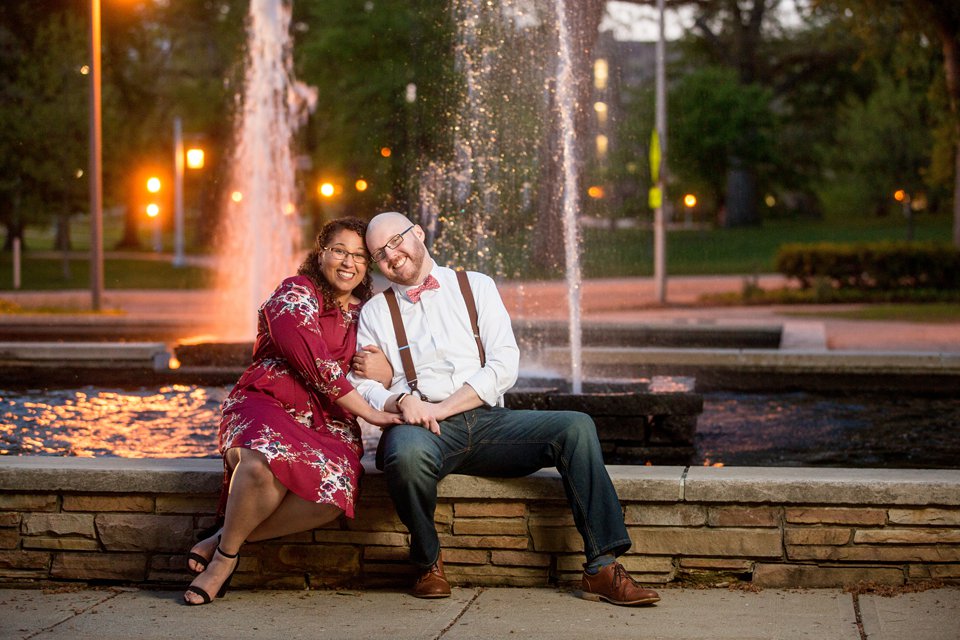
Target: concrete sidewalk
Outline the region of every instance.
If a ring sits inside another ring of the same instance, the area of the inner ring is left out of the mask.
[[[631,608],[587,602],[564,590],[526,588],[454,588],[451,599],[418,600],[396,591],[230,591],[223,600],[201,608],[179,605],[180,592],[115,589],[50,591],[0,589],[0,638],[94,638],[98,640],[138,638],[322,638],[486,640],[499,638],[612,639],[631,638],[685,640],[757,639],[880,640],[956,640],[960,635],[960,588],[943,588],[888,597],[869,594],[855,595],[836,590],[767,590],[755,593],[722,589],[660,589],[662,600],[656,606]]]

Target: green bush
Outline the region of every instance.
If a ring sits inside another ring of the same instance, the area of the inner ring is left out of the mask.
[[[935,243],[880,242],[851,244],[828,243],[808,244],[785,244],[778,250],[775,263],[777,271],[789,278],[798,280],[802,288],[808,289],[819,283],[820,288],[826,284],[835,289],[853,288],[880,291],[893,291],[907,289],[960,290],[960,251],[950,245]]]

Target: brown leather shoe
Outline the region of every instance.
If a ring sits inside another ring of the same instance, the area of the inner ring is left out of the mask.
[[[449,597],[451,593],[450,585],[446,579],[444,574],[442,557],[438,556],[437,562],[419,576],[413,588],[412,595],[419,598],[438,598]]]
[[[603,600],[618,605],[628,606],[649,605],[657,602],[661,599],[656,592],[650,589],[643,588],[634,580],[620,563],[615,562],[604,567],[594,576],[583,572],[581,597],[586,600],[597,601]]]

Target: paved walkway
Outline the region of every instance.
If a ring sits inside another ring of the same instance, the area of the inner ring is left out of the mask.
[[[582,288],[583,317],[585,322],[639,324],[765,326],[784,326],[788,343],[784,348],[846,350],[960,353],[960,322],[926,323],[842,319],[833,314],[858,305],[794,305],[706,307],[698,303],[701,295],[743,290],[745,276],[689,276],[669,278],[667,285],[667,305],[655,303],[655,286],[652,278],[625,278],[588,280]],[[210,321],[217,317],[217,300],[209,291],[130,291],[108,290],[104,296],[104,307],[123,312],[103,319],[113,323],[146,319],[181,323],[195,326],[198,334],[211,332]],[[567,296],[564,282],[548,282],[506,283],[499,288],[514,320],[566,320]],[[0,298],[14,301],[25,308],[46,307],[90,309],[90,291],[15,292],[2,291]],[[755,282],[763,288],[784,287],[785,281],[780,275],[760,275]],[[42,322],[62,323],[74,321],[70,314],[45,317]],[[24,316],[0,315],[0,323],[23,321]],[[92,323],[91,315],[76,315],[83,323]]]
[[[671,588],[660,589],[662,601],[653,607],[628,608],[584,601],[563,590],[528,588],[455,588],[450,599],[423,601],[395,591],[230,591],[223,600],[201,608],[179,605],[180,592],[121,589],[47,591],[0,589],[0,638],[132,639],[187,638],[321,638],[485,640],[504,638],[595,639],[732,640],[767,639],[866,640],[956,640],[960,634],[960,588],[943,588],[888,597],[848,594],[838,590],[766,590],[754,593],[717,588],[704,590]]]

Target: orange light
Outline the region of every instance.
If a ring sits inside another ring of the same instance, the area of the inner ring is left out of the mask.
[[[899,202],[903,202],[907,197],[905,190],[901,189],[897,189],[894,194],[894,199]]]
[[[594,185],[588,188],[588,195],[592,198],[596,199],[600,199],[604,197],[604,191],[603,187]]]
[[[284,214],[288,216],[293,215],[296,211],[296,207],[293,202],[288,202],[284,208]]]
[[[158,193],[161,189],[161,180],[157,177],[150,177],[146,183],[146,187],[149,193]]]
[[[146,206],[146,212],[148,217],[154,218],[158,216],[160,211],[159,206],[155,203],[151,203]]]
[[[364,179],[360,179],[356,181],[355,186],[356,190],[361,192],[366,191],[369,185]]]
[[[388,147],[385,146],[380,149],[380,153],[382,157],[387,158],[391,156],[392,154],[392,150]]]
[[[168,365],[169,369],[179,369],[181,366],[181,362],[174,356],[168,361]]]
[[[191,148],[186,151],[186,157],[187,167],[191,169],[201,169],[204,167],[205,159],[205,154],[203,149],[197,148]]]
[[[328,182],[324,182],[319,185],[318,190],[319,194],[324,197],[328,198],[333,196],[335,192],[335,188],[333,184]]]
[[[243,199],[243,195],[242,192],[238,191],[233,191],[231,194],[231,200],[238,203]]]
[[[697,197],[693,194],[686,194],[683,199],[684,205],[689,208],[696,206],[697,202]]]

